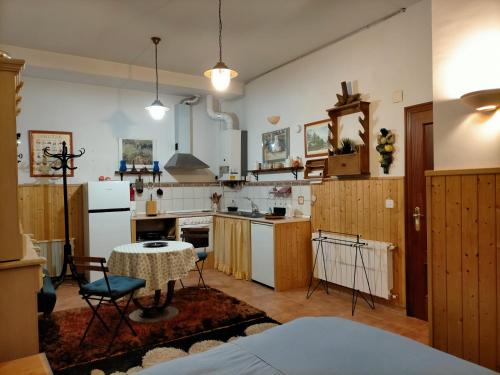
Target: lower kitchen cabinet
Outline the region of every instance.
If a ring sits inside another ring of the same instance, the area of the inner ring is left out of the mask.
[[[232,275],[238,279],[250,280],[251,272],[250,222],[245,219],[235,219],[215,216],[214,219],[214,268],[227,274]]]
[[[215,269],[234,275],[238,279],[252,279],[273,288],[277,291],[283,291],[308,286],[312,265],[311,236],[310,222],[286,220],[272,222],[252,221],[244,219],[214,216],[214,243]]]

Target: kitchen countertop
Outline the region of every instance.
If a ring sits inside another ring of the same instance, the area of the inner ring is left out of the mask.
[[[253,218],[241,216],[237,216],[228,214],[221,212],[217,212],[214,216],[236,219],[245,220],[249,220],[254,222],[258,222],[270,224],[285,224],[297,222],[305,222],[310,221],[310,217],[293,217],[285,216],[284,219],[265,219],[264,217],[260,218]]]
[[[165,213],[159,214],[155,216],[147,216],[144,214],[137,214],[131,217],[131,220],[149,220],[168,219],[172,219],[188,217],[215,216],[236,219],[243,220],[247,220],[264,223],[277,225],[280,224],[285,224],[297,222],[305,222],[310,221],[310,217],[286,217],[283,219],[279,219],[271,220],[263,218],[252,218],[248,217],[231,215],[223,212],[215,212],[217,213],[202,211],[198,211],[194,212],[170,213]]]

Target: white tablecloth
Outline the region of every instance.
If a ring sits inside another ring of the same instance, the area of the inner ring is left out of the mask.
[[[176,280],[187,276],[188,272],[193,269],[198,258],[192,245],[186,242],[172,241],[167,241],[169,246],[158,248],[144,248],[142,243],[135,243],[118,246],[112,252],[107,264],[111,274],[129,276],[144,279],[146,282],[146,289],[151,290],[163,289],[169,280]]]

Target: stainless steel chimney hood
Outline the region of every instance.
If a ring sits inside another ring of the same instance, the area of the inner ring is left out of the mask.
[[[166,171],[207,169],[210,166],[192,155],[192,116],[191,103],[188,101],[184,101],[175,105],[174,115],[175,121],[175,153],[167,162],[164,167]]]

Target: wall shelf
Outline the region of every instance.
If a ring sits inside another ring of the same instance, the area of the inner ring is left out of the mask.
[[[256,179],[258,182],[258,178],[259,174],[260,174],[283,173],[288,172],[292,173],[296,181],[298,178],[298,171],[300,171],[304,169],[305,168],[301,166],[299,167],[293,167],[273,168],[267,169],[251,170],[247,171],[251,173]]]
[[[123,176],[126,175],[151,175],[155,178],[156,176],[160,176],[162,175],[162,171],[157,172],[153,172],[152,170],[139,170],[135,171],[123,171],[125,172],[119,171],[115,171],[115,175],[120,175],[121,180],[123,181]]]

